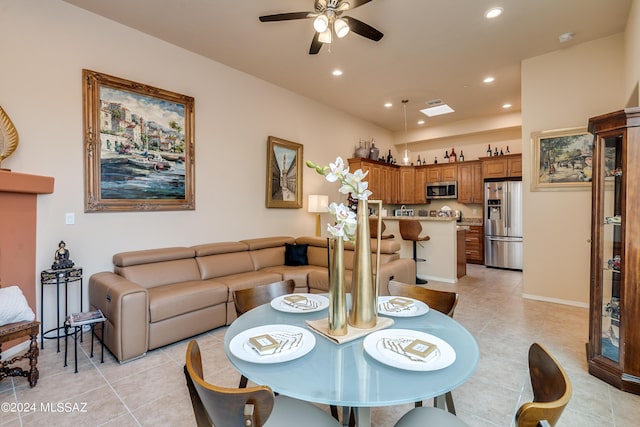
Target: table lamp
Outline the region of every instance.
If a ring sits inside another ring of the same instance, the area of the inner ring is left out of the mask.
[[[308,213],[316,213],[316,236],[321,236],[321,214],[328,211],[328,195],[309,195],[308,202]]]

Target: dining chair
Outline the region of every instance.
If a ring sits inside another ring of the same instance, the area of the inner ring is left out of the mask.
[[[572,395],[572,385],[564,370],[556,359],[539,343],[533,343],[529,349],[528,355],[530,378],[533,391],[533,401],[522,404],[515,415],[516,425],[520,427],[551,427],[555,426]],[[420,407],[409,410],[393,427],[422,427],[428,425],[436,425],[440,427],[468,427],[468,425],[455,416],[443,410],[432,407]]]
[[[429,306],[430,308],[452,317],[458,302],[458,294],[453,292],[441,291],[426,288],[410,284],[407,284],[396,281],[390,281],[388,285],[389,294],[393,295],[409,297],[423,302]],[[444,403],[449,412],[454,415],[456,414],[452,394],[449,390],[445,395],[434,398],[434,406],[440,407]],[[422,406],[422,402],[416,402],[416,407]]]
[[[233,297],[236,313],[238,317],[250,310],[263,304],[268,303],[276,297],[293,293],[295,286],[295,282],[291,280],[282,281],[233,291]],[[248,380],[243,374],[240,380],[239,388],[243,388],[247,386]]]
[[[205,381],[203,374],[201,353],[197,341],[193,340],[188,344],[184,369],[185,377],[198,427],[235,427],[239,426],[256,427],[296,427],[302,425],[306,427],[340,427],[339,423],[326,412],[312,404],[280,395],[276,397],[269,386],[258,386],[241,389],[216,386]]]

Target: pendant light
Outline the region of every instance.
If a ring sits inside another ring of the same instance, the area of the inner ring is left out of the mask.
[[[410,153],[408,149],[408,145],[407,124],[407,120],[406,105],[408,102],[408,100],[402,100],[404,115],[404,132],[405,144],[405,148],[403,152],[403,164],[405,165],[409,165],[410,163]]]

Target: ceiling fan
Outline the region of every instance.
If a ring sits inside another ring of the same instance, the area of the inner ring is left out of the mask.
[[[310,12],[298,12],[284,13],[262,16],[258,17],[261,22],[270,22],[314,18],[314,29],[316,30],[309,49],[309,54],[314,55],[319,52],[323,44],[331,42],[334,34],[339,38],[344,37],[351,31],[361,36],[377,42],[383,37],[383,33],[365,23],[350,16],[342,15],[345,11],[352,10],[373,0],[315,0],[314,5],[314,11]]]

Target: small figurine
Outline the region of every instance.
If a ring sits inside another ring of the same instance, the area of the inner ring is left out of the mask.
[[[55,270],[71,268],[74,266],[74,263],[69,257],[70,254],[68,249],[66,249],[66,245],[64,241],[61,240],[58,245],[58,248],[55,253],[54,258],[54,262],[51,268]]]

